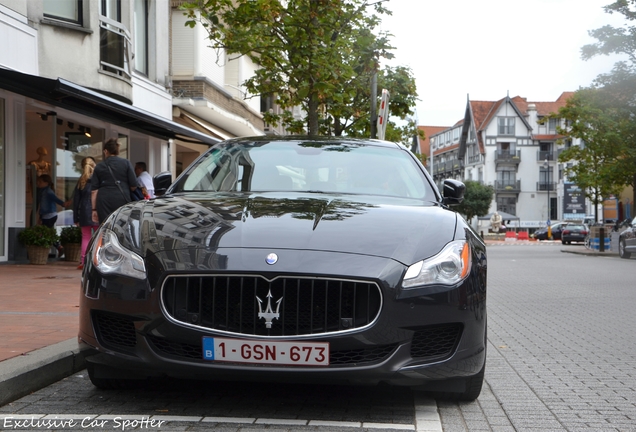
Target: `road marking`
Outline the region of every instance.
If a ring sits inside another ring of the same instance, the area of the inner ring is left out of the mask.
[[[428,398],[416,392],[414,393],[415,401],[414,399],[415,409],[415,427],[417,432],[442,432],[442,427],[436,402],[434,399]]]

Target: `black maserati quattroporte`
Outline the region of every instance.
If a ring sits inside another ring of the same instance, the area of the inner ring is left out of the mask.
[[[95,352],[88,359],[88,372],[95,386],[106,388],[155,377],[194,379],[401,385],[441,392],[456,399],[473,400],[479,395],[483,382],[486,354],[486,247],[480,238],[450,205],[461,202],[465,187],[460,181],[445,180],[441,194],[419,160],[404,146],[384,141],[318,137],[268,137],[230,139],[211,148],[182,173],[172,184],[168,174],[155,176],[156,191],[166,191],[156,199],[131,203],[120,208],[101,225],[90,246],[82,277],[79,340]]]

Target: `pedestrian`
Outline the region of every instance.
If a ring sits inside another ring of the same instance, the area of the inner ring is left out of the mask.
[[[37,190],[38,214],[41,222],[41,224],[53,229],[58,218],[57,205],[65,207],[71,202],[65,202],[57,197],[53,189],[53,182],[51,176],[47,174],[38,175],[36,182]],[[58,257],[62,257],[63,253],[63,249],[59,242],[54,245],[58,252]]]
[[[80,263],[77,268],[81,270],[84,266],[86,251],[94,229],[98,224],[92,220],[91,180],[96,164],[95,159],[89,156],[82,159],[81,164],[82,174],[77,183],[73,195],[73,219],[75,224],[81,228],[82,237],[81,248],[81,258]]]
[[[91,181],[91,188],[92,220],[97,223],[102,223],[116,210],[123,205],[131,201],[130,193],[137,189],[136,182],[136,178],[132,164],[128,160],[119,157],[119,143],[114,139],[110,139],[103,144],[103,155],[104,159],[96,165]]]
[[[154,190],[154,186],[152,177],[147,171],[147,166],[145,162],[137,162],[135,165],[135,173],[137,176],[137,184],[141,189],[145,188],[146,193],[144,195],[145,197],[150,198],[155,198]]]

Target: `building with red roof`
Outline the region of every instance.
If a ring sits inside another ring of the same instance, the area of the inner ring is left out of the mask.
[[[591,212],[590,206],[577,188],[567,181],[563,173],[564,166],[558,162],[558,154],[568,146],[581,144],[567,139],[557,133],[557,126],[566,126],[563,120],[545,118],[564,106],[574,92],[564,92],[554,101],[529,101],[522,96],[506,97],[496,101],[467,100],[464,118],[451,127],[436,131],[429,136],[430,154],[428,168],[437,184],[441,184],[444,179],[472,180],[493,186],[495,192],[490,212],[498,211],[517,216],[520,221],[510,221],[512,226],[535,228],[545,225],[548,220],[582,219]],[[421,126],[427,130],[434,127]]]

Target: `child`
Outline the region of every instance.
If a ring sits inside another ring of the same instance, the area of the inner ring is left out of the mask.
[[[90,156],[82,159],[81,164],[82,174],[77,184],[73,194],[73,211],[74,223],[81,227],[82,234],[81,253],[81,261],[77,268],[83,270],[87,247],[93,233],[93,229],[97,227],[97,223],[92,221],[91,189],[91,179],[96,164],[94,159]]]
[[[56,204],[65,207],[67,203],[58,198],[52,188],[53,182],[49,174],[42,174],[37,179],[37,190],[38,212],[42,224],[53,229],[58,217]],[[58,257],[63,256],[63,249],[57,242],[56,247],[58,251]]]

